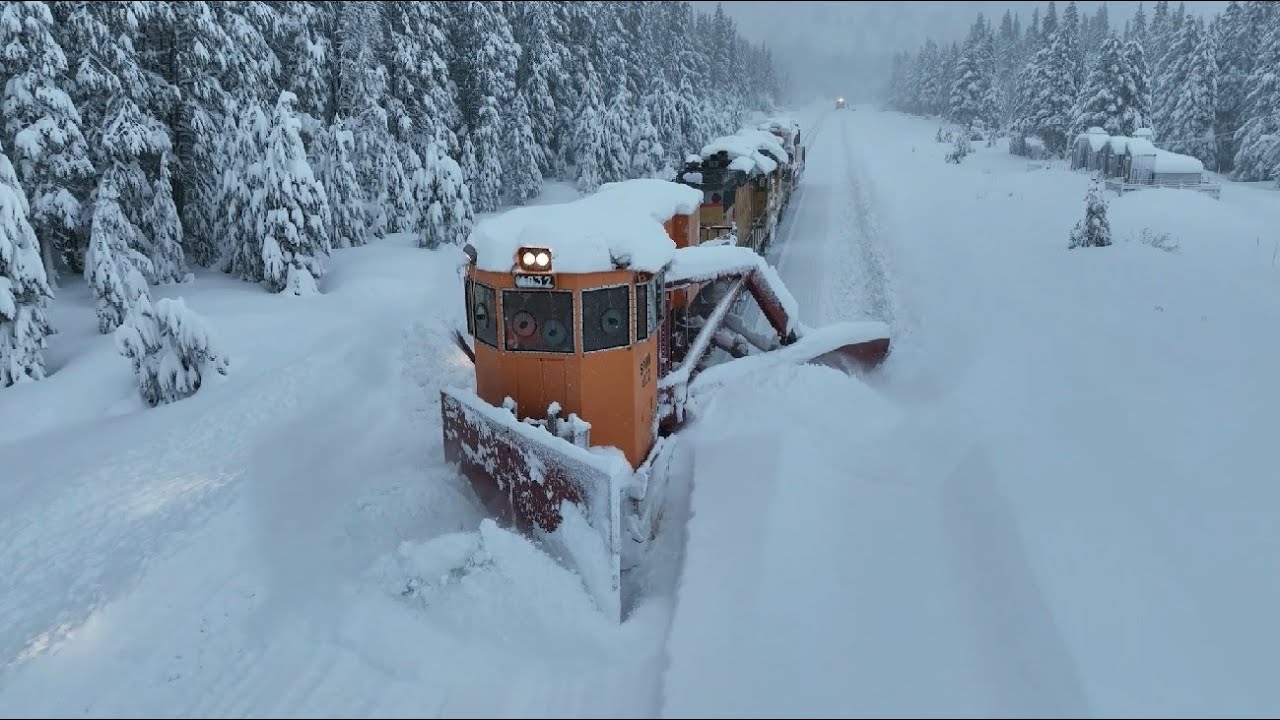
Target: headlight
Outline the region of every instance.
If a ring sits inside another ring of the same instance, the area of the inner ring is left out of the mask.
[[[517,263],[521,272],[547,272],[551,271],[552,257],[551,249],[536,247],[525,247],[519,249],[516,254]]]

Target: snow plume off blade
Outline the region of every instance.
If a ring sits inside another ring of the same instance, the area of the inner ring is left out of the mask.
[[[603,612],[616,622],[621,620],[621,492],[633,470],[622,456],[589,451],[538,426],[518,420],[509,410],[493,407],[471,392],[459,389],[441,390],[445,456],[448,462],[456,462],[489,512],[500,522],[547,541],[581,577]]]

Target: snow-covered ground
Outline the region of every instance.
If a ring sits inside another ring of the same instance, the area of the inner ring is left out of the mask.
[[[522,539],[486,524],[467,485],[441,461],[438,388],[468,382],[470,365],[447,337],[461,310],[457,249],[424,252],[403,236],[336,253],[317,298],[277,297],[211,272],[155,295],[181,296],[210,322],[231,357],[231,372],[181,403],[145,410],[126,362],[97,328],[82,284],[60,290],[48,380],[0,392],[0,716],[149,715],[637,716],[672,715],[1273,715],[1279,710],[1280,548],[1278,471],[1280,259],[1273,262],[1280,193],[1228,184],[1221,200],[1171,190],[1110,197],[1114,248],[1066,251],[1068,233],[1085,208],[1086,175],[1037,169],[995,147],[949,166],[934,123],[866,108],[832,113],[824,102],[800,112],[809,144],[806,185],[793,202],[774,258],[809,324],[868,317],[891,323],[896,350],[878,378],[867,382],[816,366],[739,380],[719,394],[681,438],[675,468],[691,488],[687,524],[672,523],[641,604],[620,628],[596,613],[581,582]],[[1176,236],[1179,254],[1127,240],[1145,227]],[[540,202],[571,200],[572,187],[552,185]]]
[[[1088,176],[1061,170],[1035,170],[1002,148],[981,147],[959,167],[942,162],[948,146],[932,142],[936,123],[862,107],[823,116],[789,238],[776,259],[811,323],[864,316],[890,322],[896,351],[872,386],[819,367],[728,386],[688,435],[695,456],[689,539],[668,650],[664,712],[669,716],[1024,716],[1271,716],[1280,710],[1280,622],[1280,547],[1277,430],[1280,426],[1280,338],[1280,260],[1274,266],[1276,191],[1229,184],[1220,200],[1170,189],[1109,198],[1115,247],[1067,251],[1068,233],[1083,213]],[[1180,242],[1176,255],[1133,240],[1145,226]]]
[[[410,237],[393,237],[363,248],[337,251],[318,298],[279,297],[212,272],[156,295],[181,295],[210,322],[231,358],[230,376],[213,379],[191,399],[145,410],[127,362],[97,330],[84,285],[71,284],[59,291],[49,379],[4,391],[0,408],[0,716],[134,715],[475,716],[650,714],[655,711],[665,615],[642,608],[625,627],[612,626],[595,610],[580,581],[514,535],[486,526],[470,488],[443,463],[439,425],[439,387],[468,383],[471,366],[447,335],[461,313],[460,250],[419,250]],[[552,184],[542,201],[564,200],[577,193]]]

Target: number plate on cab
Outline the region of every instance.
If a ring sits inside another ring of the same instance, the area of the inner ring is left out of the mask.
[[[528,289],[552,289],[555,287],[554,276],[549,274],[521,274],[517,273],[514,277],[516,287]]]

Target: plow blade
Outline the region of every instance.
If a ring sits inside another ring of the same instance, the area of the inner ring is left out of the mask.
[[[486,509],[499,521],[544,542],[581,575],[589,592],[595,597],[603,612],[615,619],[621,620],[621,494],[634,473],[620,452],[613,454],[588,450],[531,423],[519,420],[510,410],[493,407],[470,391],[450,388],[441,391],[445,457],[448,462],[457,463]]]
[[[794,341],[773,351],[753,355],[710,367],[699,374],[690,384],[688,391],[690,395],[699,396],[714,392],[725,380],[759,372],[766,372],[781,365],[814,364],[827,366],[848,374],[859,374],[873,370],[886,360],[890,347],[889,328],[885,323],[874,321],[834,323],[817,329],[803,328]]]
[[[805,362],[829,366],[847,373],[854,372],[868,372],[880,366],[887,358],[890,348],[889,327],[883,322],[868,321],[839,323],[816,330],[808,330],[792,347],[803,345],[793,351],[802,357],[809,354]]]

